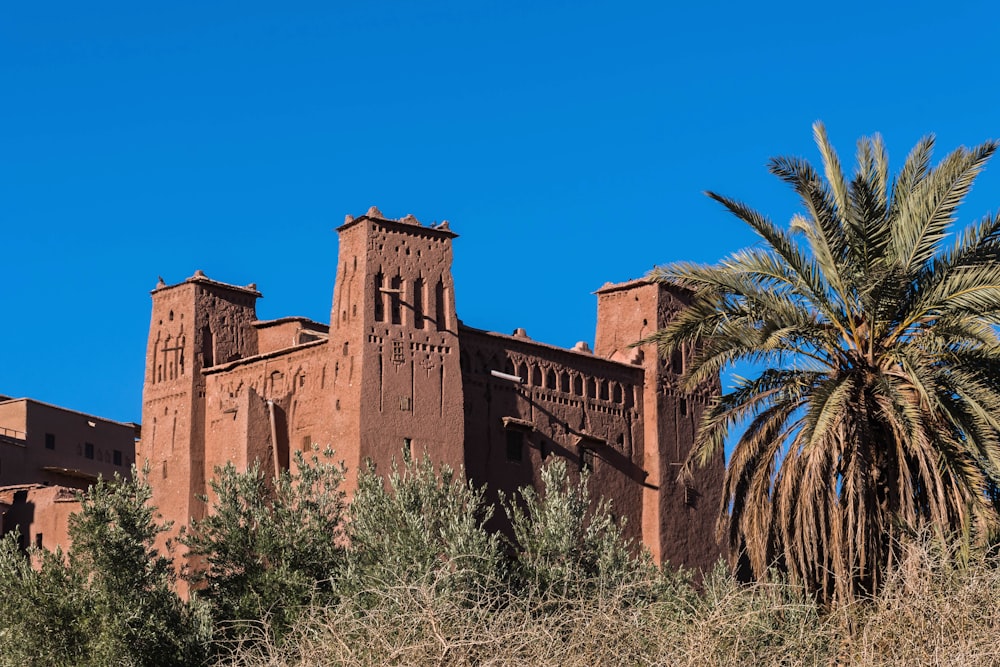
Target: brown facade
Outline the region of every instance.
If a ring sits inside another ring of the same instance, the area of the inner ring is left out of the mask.
[[[25,484],[60,485],[84,489],[101,475],[110,479],[116,472],[127,477],[135,460],[136,425],[108,420],[29,399],[0,399],[0,487]]]
[[[116,474],[128,479],[135,461],[137,426],[105,419],[28,399],[12,399],[3,396],[0,402],[0,536],[18,527],[23,547],[32,544],[50,549],[67,546],[68,516],[80,507],[75,500],[75,490],[85,489],[100,477],[111,479]]]
[[[457,319],[451,270],[453,237],[446,223],[430,228],[411,217],[389,221],[375,208],[338,228],[340,242],[330,327],[299,317],[260,322],[255,316],[256,286],[239,287],[210,280],[200,272],[178,285],[159,284],[154,292],[143,401],[144,456],[151,460],[154,501],[166,518],[181,526],[205,511],[197,496],[205,493],[213,468],[231,460],[242,468],[256,459],[275,471],[288,465],[293,451],[330,444],[347,464],[350,486],[367,459],[385,471],[404,449],[465,470],[471,480],[505,492],[537,480],[540,463],[555,455],[592,470],[591,491],[612,499],[615,514],[628,518],[628,530],[660,560],[707,567],[721,552],[713,537],[723,466],[722,456],[690,485],[677,482],[677,471],[691,444],[695,422],[716,385],[686,396],[675,386],[684,356],[664,363],[652,349],[628,346],[664,323],[683,305],[683,297],[646,281],[604,286],[598,293],[598,324],[594,351],[580,343],[572,351],[532,341],[521,330],[510,336],[467,328]]]

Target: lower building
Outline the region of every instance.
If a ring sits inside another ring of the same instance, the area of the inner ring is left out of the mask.
[[[68,516],[79,507],[74,494],[96,482],[100,475],[109,480],[116,474],[129,479],[135,459],[138,425],[105,419],[26,398],[15,399],[4,396],[0,398],[0,536],[18,528],[24,548],[31,544],[52,549],[67,545]]]

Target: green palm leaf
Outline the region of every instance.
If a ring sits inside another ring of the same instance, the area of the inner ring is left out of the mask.
[[[763,369],[754,377],[740,380],[704,410],[696,441],[682,474],[708,462],[733,438],[723,491],[719,529],[736,558],[743,558],[757,579],[777,568],[824,600],[847,601],[877,592],[902,535],[932,525],[940,535],[969,542],[986,526],[997,527],[1000,498],[1000,230],[1000,216],[986,218],[957,233],[955,242],[946,248],[958,208],[998,145],[994,142],[952,152],[935,168],[930,164],[934,138],[925,138],[911,151],[898,175],[890,181],[886,148],[880,136],[858,142],[856,171],[848,180],[823,126],[813,128],[823,163],[822,174],[800,158],[774,158],[768,168],[797,192],[803,209],[784,230],[744,203],[711,192],[706,193],[752,227],[765,244],[737,252],[713,265],[678,263],[654,269],[649,279],[690,291],[690,306],[646,340],[667,356],[680,349],[691,351],[681,386],[690,391],[738,363],[750,362]]]

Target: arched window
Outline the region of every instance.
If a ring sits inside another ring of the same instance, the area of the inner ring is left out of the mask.
[[[553,369],[548,369],[546,375],[546,388],[551,389],[556,389],[556,375]]]
[[[525,385],[528,381],[528,368],[526,364],[522,362],[522,363],[518,365],[517,374]]]
[[[570,390],[570,377],[568,372],[563,371],[560,376],[559,390],[568,394]]]

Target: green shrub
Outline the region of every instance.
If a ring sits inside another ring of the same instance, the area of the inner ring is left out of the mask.
[[[225,627],[223,638],[231,639],[256,632],[263,620],[279,639],[294,622],[301,606],[315,599],[320,604],[329,602],[336,593],[333,583],[343,565],[344,547],[343,523],[346,504],[343,485],[344,465],[330,462],[333,452],[327,449],[321,458],[316,451],[308,458],[296,451],[293,471],[282,471],[276,479],[268,480],[257,463],[241,474],[231,463],[215,470],[216,476],[210,483],[214,499],[205,519],[194,521],[181,539],[193,557],[185,575],[200,597],[209,602],[214,620]]]
[[[371,465],[359,475],[358,488],[350,508],[349,585],[354,591],[431,581],[440,590],[465,593],[474,597],[496,582],[503,565],[499,538],[485,530],[484,524],[492,515],[492,508],[483,502],[483,490],[464,482],[445,464],[438,473],[427,456],[417,463],[404,451],[402,469],[394,464],[391,474],[384,480]]]
[[[541,474],[543,488],[540,494],[530,487],[522,487],[513,498],[503,499],[503,506],[512,526],[515,557],[514,575],[517,586],[542,595],[567,596],[585,595],[596,589],[609,589],[627,585],[638,580],[649,581],[653,568],[648,557],[635,555],[639,548],[623,535],[624,520],[618,521],[612,516],[610,503],[603,499],[592,502],[587,486],[589,475],[584,470],[575,484],[571,480],[564,460],[557,459],[542,467]]]
[[[203,660],[208,626],[194,608],[183,603],[175,593],[172,562],[152,547],[157,536],[166,529],[155,521],[155,509],[149,503],[151,492],[144,475],[134,470],[132,482],[116,476],[113,482],[101,480],[80,496],[81,508],[69,521],[70,550],[66,553],[30,550],[40,567],[33,569],[29,560],[18,551],[16,537],[9,535],[0,542],[0,613],[0,663],[10,665],[189,665]]]

